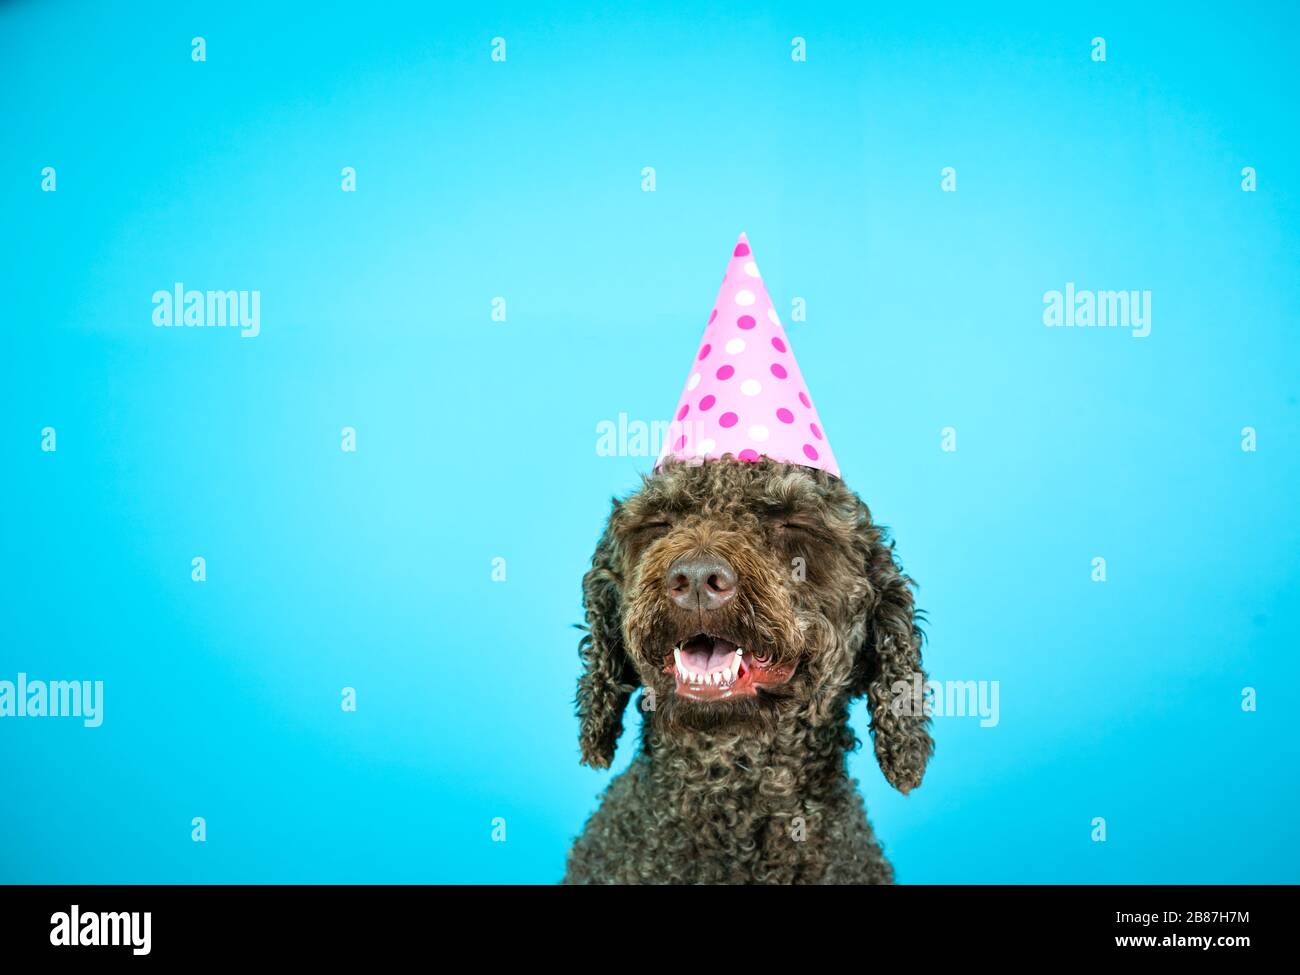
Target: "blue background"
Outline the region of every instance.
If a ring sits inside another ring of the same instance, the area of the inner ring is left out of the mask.
[[[891,528],[931,620],[926,661],[933,678],[1000,681],[1000,725],[942,717],[926,784],[906,799],[890,790],[866,750],[851,762],[901,882],[1300,881],[1297,834],[1297,375],[1300,242],[1294,5],[1227,5],[923,7],[622,3],[583,12],[534,2],[469,11],[424,5],[120,4],[12,3],[0,8],[0,208],[5,215],[0,678],[104,679],[106,721],[0,719],[0,881],[551,881],[607,778],[578,765],[573,698],[580,580],[613,495],[629,492],[653,459],[597,455],[600,420],[668,418],[738,231],[747,231],[848,481]],[[152,327],[150,295],[179,281],[200,289],[260,289],[262,335]],[[1042,294],[1066,285],[1152,291],[1152,333],[1044,328]],[[357,193],[340,192],[341,167],[357,168]],[[341,427],[358,429],[357,453],[340,451]],[[45,425],[58,428],[57,454],[39,450]],[[508,298],[508,322],[489,320],[493,297]],[[357,688],[359,711],[340,710],[341,687]],[[57,168],[57,193],[40,192],[43,166]],[[1242,167],[1258,169],[1258,192],[1241,192]],[[793,36],[807,37],[808,62],[790,60]],[[940,191],[943,166],[957,168],[958,192]],[[1259,712],[1241,711],[1244,686],[1258,688]],[[207,818],[208,842],[190,841],[193,816]],[[193,556],[208,559],[208,581],[190,581]],[[190,61],[192,36],[207,39],[207,62]],[[1258,429],[1258,452],[1242,452],[1242,427]],[[1091,582],[1092,557],[1107,558],[1108,581]],[[807,322],[789,322],[793,297],[807,300]],[[506,37],[508,61],[490,60],[492,37]],[[939,449],[944,426],[957,428],[957,452]],[[492,818],[506,817],[507,842],[492,843]],[[1106,63],[1089,59],[1096,35],[1107,38]],[[641,191],[642,167],[656,167],[656,192]]]

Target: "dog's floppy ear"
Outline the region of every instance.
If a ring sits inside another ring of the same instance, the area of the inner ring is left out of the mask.
[[[587,633],[581,639],[579,649],[584,671],[578,681],[577,710],[580,723],[579,741],[583,763],[595,768],[607,768],[611,763],[623,723],[623,714],[637,679],[625,652],[621,622],[621,584],[616,561],[616,546],[612,525],[619,508],[615,501],[614,510],[592,558],[592,566],[582,580]]]
[[[855,695],[867,694],[875,754],[884,775],[900,792],[907,793],[920,784],[933,747],[924,701],[916,699],[917,688],[924,688],[927,679],[920,660],[924,636],[919,625],[921,614],[915,609],[910,580],[903,574],[884,531],[870,523],[869,512],[862,529],[866,540],[866,570],[872,592],[865,629],[865,639],[856,670]]]

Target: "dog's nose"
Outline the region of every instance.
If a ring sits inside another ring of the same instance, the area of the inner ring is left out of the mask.
[[[714,555],[687,555],[676,560],[669,568],[666,583],[669,594],[675,603],[685,609],[692,610],[702,609],[710,610],[719,608],[733,598],[736,590],[737,578],[735,570],[725,559]]]

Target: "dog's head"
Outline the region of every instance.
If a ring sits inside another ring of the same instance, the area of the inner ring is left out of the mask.
[[[921,641],[908,580],[894,560],[892,546],[863,503],[841,481],[821,471],[771,461],[739,462],[728,458],[698,464],[668,462],[641,490],[614,507],[583,584],[588,633],[580,645],[584,666],[578,693],[582,761],[597,768],[610,765],[629,696],[638,684],[653,693],[650,718],[661,731],[769,725],[796,713],[815,725],[841,722],[851,699],[868,696],[876,757],[889,781],[905,793],[920,783],[932,746],[923,709],[895,707],[899,686],[922,682]]]

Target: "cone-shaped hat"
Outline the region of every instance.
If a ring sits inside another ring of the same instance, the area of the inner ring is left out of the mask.
[[[838,477],[839,469],[783,327],[758,271],[746,234],[740,234],[677,407],[657,468],[667,456],[685,460],[715,459],[729,453],[742,461],[754,461],[761,457],[816,468]]]

